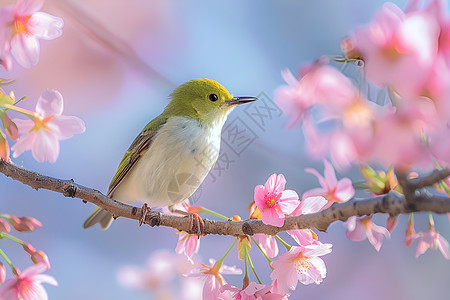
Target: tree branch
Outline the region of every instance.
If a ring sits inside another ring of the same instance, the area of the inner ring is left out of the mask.
[[[430,211],[436,213],[450,213],[450,197],[433,195],[424,190],[414,190],[422,187],[429,186],[447,177],[450,172],[447,168],[423,177],[423,183],[420,178],[406,181],[403,184],[410,184],[409,189],[416,191],[411,195],[414,201],[407,201],[404,195],[392,191],[385,195],[359,200],[353,199],[344,203],[336,203],[327,209],[317,213],[292,217],[287,217],[283,227],[276,227],[263,224],[261,220],[233,221],[218,221],[203,219],[205,224],[203,234],[237,235],[262,233],[273,235],[283,231],[296,229],[315,228],[325,232],[331,223],[338,220],[345,221],[352,216],[362,216],[377,213],[385,213],[393,215],[424,211]],[[35,189],[45,189],[57,192],[67,197],[78,198],[86,202],[90,202],[110,212],[116,217],[122,217],[137,220],[141,219],[142,213],[140,208],[122,203],[109,198],[97,190],[77,184],[72,180],[61,180],[22,168],[12,163],[8,163],[0,159],[0,172]],[[168,215],[152,211],[145,218],[145,223],[151,226],[165,226],[188,232],[192,229],[189,218],[185,216]]]

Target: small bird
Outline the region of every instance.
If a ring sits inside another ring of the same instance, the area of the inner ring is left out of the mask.
[[[141,201],[152,207],[160,207],[167,206],[172,210],[174,206],[188,198],[196,191],[218,159],[219,154],[222,128],[229,114],[235,106],[257,100],[255,97],[234,97],[221,85],[215,81],[203,78],[190,80],[177,88],[171,95],[171,101],[160,115],[147,124],[141,132],[135,139],[123,157],[109,187],[107,196],[120,202],[129,204]],[[98,223],[102,229],[107,229],[111,224],[113,217],[111,213],[101,208],[97,207],[84,223],[83,227],[88,228]]]

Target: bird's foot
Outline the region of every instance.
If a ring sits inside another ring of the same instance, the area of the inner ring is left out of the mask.
[[[147,215],[151,210],[151,208],[146,204],[148,203],[144,203],[141,209],[141,213],[142,215],[139,221],[139,226],[141,226],[144,222]]]
[[[204,222],[200,216],[196,213],[188,212],[175,209],[170,211],[173,212],[184,215],[189,217],[190,219],[190,225],[191,229],[189,233],[200,235],[203,235],[204,227]],[[170,210],[170,206],[169,209]]]
[[[204,222],[200,216],[196,213],[189,213],[190,223],[191,227],[191,231],[195,234],[200,235],[202,235],[204,230]]]

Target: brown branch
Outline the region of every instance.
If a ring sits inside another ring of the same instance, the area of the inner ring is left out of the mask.
[[[396,192],[391,192],[385,195],[361,200],[353,199],[347,202],[333,205],[329,208],[318,213],[291,217],[287,217],[283,227],[276,227],[264,224],[259,220],[250,220],[237,222],[233,221],[217,221],[204,219],[205,225],[203,233],[208,234],[235,235],[262,233],[273,235],[286,230],[310,228],[316,228],[321,231],[325,231],[332,222],[339,220],[344,221],[353,216],[362,216],[377,213],[387,213],[393,215],[411,213],[409,212],[429,211],[437,213],[450,213],[450,198],[442,196],[433,195],[425,191],[415,191],[414,196],[414,201],[407,201],[403,195]],[[140,208],[121,203],[107,197],[97,190],[77,184],[72,180],[61,180],[24,169],[12,163],[6,163],[0,159],[0,172],[35,189],[46,189],[60,193],[67,197],[74,197],[79,198],[86,202],[90,202],[107,210],[117,217],[122,217],[138,220],[143,216]],[[164,214],[152,211],[145,217],[145,223],[151,226],[165,226],[189,232],[192,228],[189,219],[185,217]],[[431,179],[441,180],[448,170],[439,176],[433,173],[425,178],[428,187]],[[425,184],[415,181],[416,186],[421,187]]]

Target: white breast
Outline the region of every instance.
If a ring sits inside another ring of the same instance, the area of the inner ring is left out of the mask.
[[[226,117],[216,126],[201,125],[197,120],[187,117],[171,117],[159,130],[148,151],[143,155],[130,172],[128,176],[119,184],[114,193],[113,198],[121,202],[130,203],[141,201],[147,202],[151,207],[172,205],[181,202],[194,193],[214,165],[219,155],[221,130]]]

